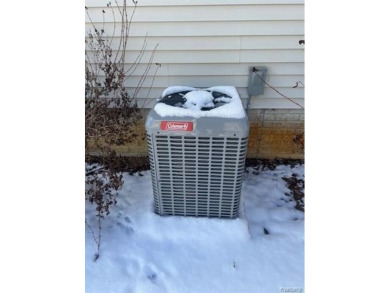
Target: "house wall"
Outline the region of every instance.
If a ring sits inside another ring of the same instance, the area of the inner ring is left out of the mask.
[[[153,66],[138,95],[140,105],[147,109],[152,107],[164,88],[174,85],[184,85],[198,87],[207,87],[219,85],[231,85],[236,87],[245,106],[248,98],[247,91],[249,68],[253,66],[266,66],[268,70],[267,81],[283,94],[304,106],[304,44],[299,44],[299,40],[304,40],[304,0],[243,0],[239,1],[227,0],[139,0],[132,24],[126,62],[127,69],[137,57],[147,33],[147,47],[140,64],[126,84],[130,93],[134,90],[146,66],[155,46],[159,44],[152,62],[161,64],[154,79],[155,66]],[[292,144],[288,150],[281,147],[283,140],[278,143],[278,137],[287,139],[287,133],[303,132],[303,110],[293,103],[282,97],[266,85],[264,94],[252,97],[250,114],[251,128],[249,154],[253,157],[303,157],[303,153],[298,155]],[[113,31],[113,18],[106,6],[107,0],[85,0],[88,11],[97,26],[102,25],[102,9],[106,9],[105,18],[105,30],[108,34]],[[86,19],[86,31],[91,27],[91,23]],[[118,41],[117,37],[113,41],[114,46]],[[116,29],[115,36],[120,34]],[[297,87],[293,88],[299,82]]]
[[[274,159],[278,158],[295,159],[304,159],[304,111],[301,109],[252,109],[249,115],[250,125],[250,129],[247,156],[249,158]],[[123,156],[148,156],[147,145],[145,137],[145,119],[148,113],[148,108],[143,110],[143,118],[137,126],[136,132],[138,136],[131,144],[116,147],[116,151]],[[89,150],[93,153],[93,147]]]

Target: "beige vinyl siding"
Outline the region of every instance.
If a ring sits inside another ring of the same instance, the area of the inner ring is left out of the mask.
[[[302,49],[302,45],[296,42],[297,36],[264,36],[260,38],[256,36],[194,36],[157,37],[148,35],[147,42],[151,44],[159,44],[158,49],[160,51],[181,50],[185,51],[190,50],[239,50],[242,48],[246,48],[246,50],[257,49]],[[142,46],[146,37],[142,36],[140,37],[132,37],[131,41],[128,45],[128,50],[133,51],[138,51]],[[119,43],[119,37],[113,37],[112,44],[114,49]]]
[[[133,91],[146,66],[153,49],[158,44],[153,62],[161,63],[152,87],[150,88],[155,67],[152,68],[142,88],[137,94],[140,104],[150,108],[166,86],[185,85],[197,87],[206,87],[220,85],[233,85],[237,88],[245,106],[247,97],[246,89],[248,81],[248,74],[250,66],[266,66],[268,70],[267,81],[288,97],[303,105],[304,101],[304,88],[300,85],[293,89],[298,81],[304,83],[304,45],[299,45],[299,40],[304,39],[304,2],[300,0],[264,0],[260,1],[250,0],[237,1],[223,0],[139,0],[133,20],[126,59],[126,69],[136,59],[146,36],[147,48],[140,65],[126,82],[129,92]],[[297,106],[282,97],[267,86],[263,95],[252,97],[251,108],[296,108]],[[85,0],[89,13],[98,27],[102,26],[101,10],[105,9],[105,31],[109,34],[113,32],[113,15],[107,10],[106,1],[94,0]],[[86,31],[91,28],[91,23],[86,19]],[[118,37],[113,40],[114,48],[118,41]],[[117,28],[114,35],[120,36]],[[119,19],[118,13],[114,18]]]
[[[139,36],[144,37],[145,35],[152,36],[208,36],[240,36],[244,33],[251,36],[258,35],[272,36],[273,35],[293,35],[298,36],[303,34],[303,21],[292,20],[286,21],[264,20],[259,21],[223,21],[215,22],[211,21],[197,22],[192,22],[186,21],[180,22],[176,21],[162,22],[136,22],[132,24],[131,36]],[[106,25],[106,33],[113,33],[113,27]],[[115,36],[119,36],[121,31],[117,30],[115,32]],[[86,29],[91,28],[90,24],[86,23]],[[94,23],[98,26],[102,26],[102,23]]]
[[[155,6],[159,7],[172,6],[212,6],[216,5],[220,6],[233,5],[239,6],[244,5],[260,5],[271,4],[275,5],[286,4],[286,5],[293,4],[302,4],[305,2],[301,0],[209,0],[211,1],[203,0],[141,0],[138,1],[138,6]],[[86,0],[85,2],[86,6],[91,7],[98,7],[102,8],[106,7],[107,1],[95,0]],[[113,3],[115,1],[110,1]]]
[[[303,20],[303,12],[298,5],[249,5],[227,5],[223,6],[217,5],[208,5],[205,10],[205,5],[199,6],[188,6],[178,5],[176,6],[138,6],[137,11],[133,18],[133,22],[181,22],[185,21],[190,22],[200,22],[209,21],[213,22],[222,21],[240,21],[265,20]],[[108,22],[112,22],[114,18],[119,19],[120,15],[119,11],[115,10],[113,15],[108,9],[104,19]],[[92,8],[89,12],[91,17],[95,19],[100,16],[101,8]],[[141,0],[138,2],[142,4]]]
[[[239,87],[246,88],[248,81],[247,75],[221,75],[217,76],[213,75],[202,75],[204,76],[194,75],[189,76],[187,75],[173,75],[167,76],[159,76],[159,78],[154,81],[154,87],[164,87],[168,84],[171,84],[173,80],[179,84],[190,84],[195,87],[208,87],[214,85],[211,83],[218,84],[235,84]],[[287,87],[291,85],[295,85],[297,79],[303,83],[304,83],[304,76],[302,75],[291,76],[285,75],[271,75],[267,77],[267,81],[275,87]],[[137,79],[132,79],[128,78],[125,82],[126,87],[136,87],[138,83]],[[145,82],[149,85],[152,81],[153,77],[147,77]],[[297,93],[302,89],[300,87],[296,90],[292,88],[292,94]],[[206,82],[207,79],[212,80],[212,81]],[[288,91],[290,92],[291,90],[288,87]],[[272,92],[269,94],[273,96]]]

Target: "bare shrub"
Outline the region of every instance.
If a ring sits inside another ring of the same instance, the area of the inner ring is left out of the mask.
[[[127,51],[126,50],[130,35],[130,28],[137,5],[137,1],[133,1],[130,12],[126,0],[121,5],[115,0],[114,6],[109,2],[106,10],[102,9],[102,27],[98,28],[90,16],[87,6],[85,8],[87,17],[92,25],[92,29],[88,33],[85,40],[85,137],[86,162],[88,162],[91,155],[89,151],[92,147],[103,159],[100,166],[86,165],[85,176],[86,187],[85,192],[85,200],[96,206],[98,221],[98,237],[94,232],[91,226],[86,222],[87,227],[91,230],[97,245],[97,252],[95,256],[95,260],[100,256],[101,220],[110,213],[110,207],[116,203],[116,192],[123,185],[122,174],[118,173],[114,165],[117,154],[114,147],[132,142],[137,136],[135,127],[142,117],[136,98],[152,66],[153,59],[157,46],[152,50],[145,69],[141,76],[136,77],[134,73],[141,63],[144,57],[147,45],[146,36],[143,45],[136,57],[134,63],[129,64],[129,68],[125,69]],[[113,31],[109,36],[105,30],[105,13],[111,13],[113,18]],[[125,81],[130,78],[138,78],[137,86],[131,94],[125,87]],[[156,64],[153,80],[160,65]],[[116,11],[121,16],[116,20]],[[119,36],[115,36],[118,31]]]

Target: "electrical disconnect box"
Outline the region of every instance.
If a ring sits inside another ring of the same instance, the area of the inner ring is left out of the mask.
[[[248,90],[248,95],[251,96],[262,95],[264,92],[265,84],[263,80],[265,80],[267,72],[267,67],[261,66],[255,67],[251,66],[249,70],[249,78],[248,87],[247,92]]]

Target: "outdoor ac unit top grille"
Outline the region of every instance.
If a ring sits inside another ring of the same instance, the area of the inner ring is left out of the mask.
[[[172,106],[181,108],[185,107],[186,101],[186,97],[185,97],[187,93],[192,92],[187,90],[185,91],[181,91],[173,93],[166,95],[159,100],[159,103],[163,103]],[[226,104],[230,102],[232,98],[228,95],[217,91],[205,90],[205,91],[210,93],[211,94],[213,99],[211,104],[206,106],[205,105],[201,107],[201,111],[208,111],[217,108]]]
[[[153,185],[155,208],[156,213],[162,215],[200,216],[233,218],[238,216],[242,179],[244,171],[247,145],[247,138],[191,136],[180,136],[149,134],[147,136]]]

